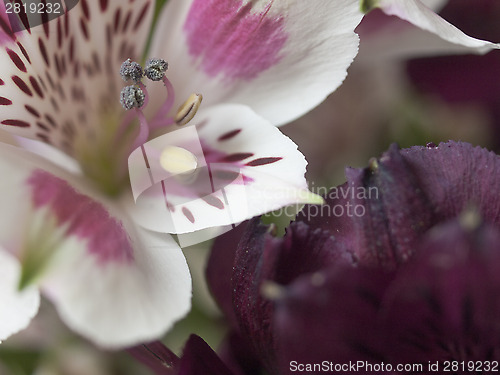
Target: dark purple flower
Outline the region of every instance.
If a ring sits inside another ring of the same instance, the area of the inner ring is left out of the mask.
[[[236,248],[236,238],[222,237],[216,241],[208,270],[209,275],[231,274],[231,281],[224,284],[213,284],[214,277],[208,277],[214,294],[226,311],[232,306],[233,333],[248,344],[253,355],[270,374],[287,374],[293,371],[290,361],[297,365],[308,363],[363,361],[389,364],[426,362],[432,360],[498,360],[496,336],[488,337],[487,331],[494,332],[500,321],[494,319],[498,311],[495,291],[500,285],[494,275],[500,271],[500,199],[500,157],[483,149],[463,143],[449,142],[401,150],[394,146],[366,169],[346,169],[347,183],[330,191],[326,206],[307,206],[282,238],[273,237],[271,229],[252,220]],[[385,367],[386,373],[398,372]],[[227,364],[235,359],[225,358]],[[359,369],[368,374],[370,369]]]
[[[137,346],[128,350],[130,354],[153,370],[156,375],[234,375],[219,358],[205,341],[196,335],[191,335],[186,344],[181,358],[179,358],[164,345],[159,341],[147,344]]]

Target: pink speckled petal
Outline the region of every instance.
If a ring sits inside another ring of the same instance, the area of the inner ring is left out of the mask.
[[[192,138],[188,143],[187,138],[175,146],[187,149],[197,156],[198,164],[197,174],[193,173],[192,180],[184,176],[173,176],[156,165],[162,147],[154,148],[153,144],[172,140],[176,132],[188,132],[186,128],[159,137],[147,143],[144,148],[147,158],[148,169],[140,149],[131,155],[129,162],[132,176],[142,176],[142,180],[148,182],[150,171],[152,176],[151,189],[145,191],[130,208],[133,217],[139,225],[154,231],[173,233],[188,233],[207,228],[237,224],[244,220],[291,204],[312,203],[319,203],[321,199],[309,192],[304,175],[307,162],[294,143],[269,122],[254,113],[249,107],[233,104],[227,104],[212,107],[199,113],[194,122],[199,125],[189,128],[193,131]],[[138,158],[137,164],[131,164],[135,154]],[[142,161],[142,173],[137,173],[137,169]]]
[[[175,87],[179,104],[192,92],[203,93],[205,105],[225,102],[246,104],[276,125],[284,124],[301,115],[314,107],[339,86],[345,77],[347,69],[357,52],[358,39],[354,31],[362,16],[356,1],[348,0],[334,1],[323,0],[314,2],[274,0],[267,1],[227,0],[171,0],[162,14],[153,40],[151,55],[164,58],[169,61],[168,75]],[[163,95],[151,95],[157,98]]]
[[[160,337],[179,319],[189,311],[191,295],[191,280],[185,259],[180,249],[170,236],[150,233],[134,225],[116,202],[101,197],[79,177],[71,175],[54,165],[24,150],[0,143],[0,184],[0,246],[19,258],[22,266],[21,282],[23,286],[39,284],[44,292],[54,304],[64,322],[73,330],[101,346],[109,348],[119,348],[133,345]]]
[[[107,118],[107,126],[117,126],[119,117],[124,112],[118,101],[123,83],[118,73],[121,64],[126,58],[139,59],[143,51],[151,24],[154,2],[150,0],[122,1],[110,1],[80,0],[66,14],[40,25],[13,33],[9,24],[4,22],[3,1],[0,5],[0,120],[0,128],[15,134],[50,144],[75,157],[77,146],[103,129],[103,117]],[[75,4],[75,0],[62,2]]]

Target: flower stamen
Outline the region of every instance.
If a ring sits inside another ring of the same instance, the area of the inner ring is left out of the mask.
[[[120,94],[120,102],[125,110],[129,110],[133,108],[139,108],[143,106],[145,99],[145,95],[142,89],[135,85],[131,85],[123,88]]]
[[[144,69],[137,63],[128,59],[122,63],[120,70],[121,77],[126,81],[133,81],[134,84],[123,88],[120,95],[120,102],[125,110],[135,109],[125,115],[119,127],[117,141],[120,141],[128,133],[129,127],[134,117],[137,116],[139,123],[139,132],[133,143],[132,151],[149,140],[150,132],[173,124],[184,125],[191,121],[199,109],[202,99],[202,94],[191,94],[187,100],[179,107],[174,117],[166,117],[171,110],[175,102],[175,95],[174,88],[172,84],[165,74],[168,68],[168,63],[162,59],[153,58],[148,60]],[[162,81],[167,91],[167,95],[166,99],[155,115],[153,119],[148,123],[142,109],[148,104],[149,98],[147,87],[141,81],[145,77],[153,81]],[[196,169],[196,162],[191,161],[197,158],[186,158],[192,162],[187,162],[188,165],[193,165]],[[168,168],[173,168],[173,170],[184,169],[180,167],[173,167],[167,163]]]
[[[192,93],[189,97],[179,108],[175,117],[174,120],[177,125],[184,125],[193,119],[200,106],[201,102],[203,98],[201,94]]]
[[[155,129],[173,124],[175,122],[173,118],[165,119],[165,116],[169,113],[173,106],[175,101],[175,95],[174,88],[172,84],[165,75],[162,80],[167,91],[167,98],[166,100],[156,114],[151,122],[151,128]]]
[[[168,68],[168,64],[165,60],[161,59],[154,58],[150,59],[146,62],[146,66],[144,70],[144,75],[149,79],[153,81],[160,81],[165,77],[165,73]]]
[[[130,58],[123,62],[120,68],[120,75],[125,82],[132,81],[137,84],[141,81],[144,74],[142,67],[138,63],[133,61],[132,62]]]

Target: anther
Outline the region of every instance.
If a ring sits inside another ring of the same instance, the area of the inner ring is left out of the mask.
[[[124,81],[132,81],[136,84],[140,82],[144,74],[142,67],[138,63],[133,61],[132,62],[130,58],[123,62],[120,68],[120,75]]]
[[[178,125],[184,125],[188,123],[194,117],[200,106],[202,99],[203,98],[201,94],[196,94],[192,93],[189,97],[179,108],[175,117],[174,120]]]
[[[142,89],[136,86],[132,85],[131,86],[127,86],[123,88],[120,94],[120,102],[124,109],[129,110],[133,108],[141,108],[144,103],[145,99],[145,95]]]
[[[160,165],[168,172],[174,174],[184,174],[189,173],[195,171],[198,165],[198,161],[196,156],[188,150],[180,147],[174,146],[167,146],[162,152],[160,156]]]
[[[162,80],[168,67],[168,63],[162,59],[152,58],[154,59],[150,59],[146,62],[146,66],[144,70],[144,75],[148,78],[153,81],[158,81]]]

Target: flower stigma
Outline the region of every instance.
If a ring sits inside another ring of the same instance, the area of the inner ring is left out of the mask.
[[[178,174],[185,174],[190,173],[195,171],[198,165],[198,160],[196,156],[188,150],[184,148],[175,146],[167,146],[162,150],[160,157],[160,164],[166,171],[175,175]]]
[[[121,77],[127,84],[120,92],[119,100],[121,107],[127,111],[116,111],[119,107],[108,102],[109,97],[102,100],[101,122],[109,126],[97,128],[95,133],[80,141],[76,147],[76,154],[84,173],[108,196],[118,196],[129,184],[127,160],[131,152],[150,140],[150,135],[154,132],[163,132],[175,125],[180,126],[187,124],[193,119],[200,106],[202,98],[202,94],[193,94],[181,105],[177,111],[173,110],[175,99],[174,87],[166,75],[168,64],[165,60],[157,58],[148,59],[144,67],[129,58],[120,65],[119,73]],[[158,154],[159,162],[168,172],[182,174],[197,168],[197,158],[186,150],[181,151],[168,148]],[[144,113],[149,101],[148,89],[145,84],[147,80],[152,81],[150,84],[162,83],[166,91],[166,98],[158,110],[151,116],[146,117]]]

